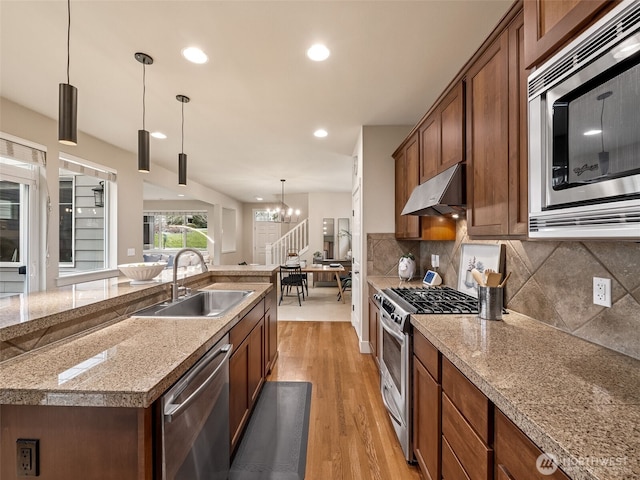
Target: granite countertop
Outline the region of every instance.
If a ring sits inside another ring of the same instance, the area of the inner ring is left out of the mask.
[[[152,283],[132,285],[130,280],[123,276],[102,280],[81,283],[45,291],[14,295],[0,298],[0,342],[66,322],[72,318],[95,313],[106,308],[116,309],[125,302],[132,302],[156,294],[170,294],[170,284],[173,279],[173,269],[164,270]],[[209,271],[202,274],[198,265],[179,270],[178,277],[181,282],[186,278],[191,282],[200,282],[215,281],[215,276],[249,276],[271,275],[278,268],[273,266],[256,266],[221,265],[217,266],[209,266]]]
[[[220,289],[250,289],[255,291],[223,317],[211,319],[191,318],[176,319],[168,318],[128,318],[100,329],[55,343],[2,362],[0,370],[0,404],[55,405],[131,407],[148,407],[170,386],[179,378],[211,347],[229,331],[274,286],[266,283],[217,283],[205,288]]]
[[[640,477],[640,361],[571,335],[513,311],[509,311],[502,321],[485,321],[469,315],[412,315],[412,325],[428,339],[508,417],[545,452],[556,455],[563,470],[575,480],[626,480]],[[390,277],[369,277],[368,282],[378,289],[398,286],[398,280]]]

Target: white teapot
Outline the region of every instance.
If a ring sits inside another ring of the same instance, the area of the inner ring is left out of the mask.
[[[410,257],[404,256],[400,258],[398,266],[398,273],[400,280],[408,281],[412,279],[415,273],[416,263],[415,265],[415,260]]]

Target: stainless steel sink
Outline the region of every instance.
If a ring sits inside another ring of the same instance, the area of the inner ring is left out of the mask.
[[[203,317],[214,318],[222,316],[232,308],[237,305],[248,296],[252,294],[253,290],[202,290],[175,302],[169,303],[163,303],[151,306],[137,312],[133,315],[134,317],[141,316],[147,317],[151,316],[162,317]]]

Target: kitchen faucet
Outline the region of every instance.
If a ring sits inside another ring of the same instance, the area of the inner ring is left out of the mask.
[[[179,289],[177,277],[177,273],[179,262],[178,262],[181,255],[186,252],[191,252],[196,253],[200,260],[200,265],[203,273],[208,271],[206,263],[201,253],[197,250],[193,248],[183,248],[177,252],[174,258],[173,269],[172,296],[172,303],[179,299]]]

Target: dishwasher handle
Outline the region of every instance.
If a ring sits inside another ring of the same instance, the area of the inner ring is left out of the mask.
[[[165,421],[170,422],[182,412],[191,402],[195,400],[216,376],[220,370],[227,363],[232,352],[232,344],[225,344],[218,349],[208,354],[194,367],[189,371],[179,385],[176,385],[175,391],[168,392],[164,402],[164,415]],[[225,356],[220,364],[183,402],[177,404],[173,403],[175,399],[181,392],[185,390],[194,377],[204,369],[211,362],[223,352]]]

